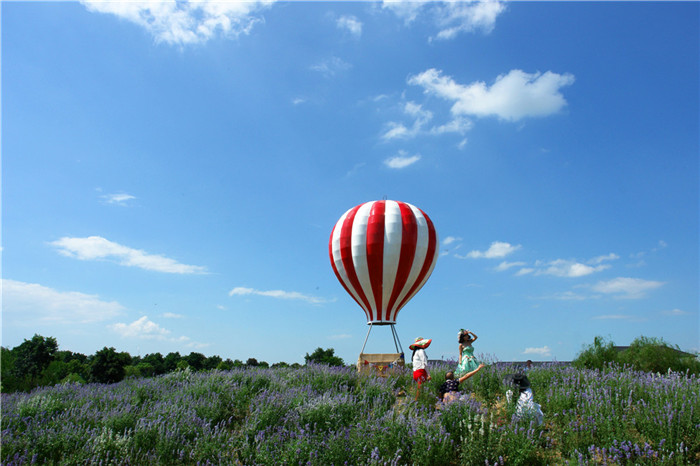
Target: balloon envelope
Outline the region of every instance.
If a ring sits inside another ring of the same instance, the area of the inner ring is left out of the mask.
[[[423,286],[433,271],[439,251],[437,234],[432,222],[422,210],[410,204],[398,201],[382,200],[364,203],[350,209],[337,220],[330,237],[329,252],[332,267],[338,279],[345,289],[364,310],[369,324],[394,324],[399,311]]]

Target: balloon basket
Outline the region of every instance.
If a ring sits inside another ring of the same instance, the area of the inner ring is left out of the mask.
[[[370,374],[385,377],[395,372],[404,370],[404,358],[403,353],[360,353],[357,364],[358,373],[363,374]]]
[[[357,367],[359,373],[372,374],[384,377],[396,371],[403,371],[405,365],[404,354],[395,327],[394,323],[373,323],[368,323],[369,328],[362,349],[358,358]],[[365,348],[371,331],[374,325],[390,325],[395,346],[397,353],[364,353]]]

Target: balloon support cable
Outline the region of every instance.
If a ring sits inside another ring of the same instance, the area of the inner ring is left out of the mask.
[[[403,353],[398,334],[395,328],[395,324],[392,323],[388,324],[380,324],[383,325],[389,325],[392,331],[392,335],[397,353],[402,354]],[[374,324],[370,322],[368,325],[368,331],[362,347],[361,354],[363,354],[371,331]]]

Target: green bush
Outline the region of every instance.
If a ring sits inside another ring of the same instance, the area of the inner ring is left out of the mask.
[[[695,374],[700,374],[700,362],[696,357],[684,355],[677,346],[672,346],[662,339],[640,336],[632,342],[629,348],[621,352],[618,358],[619,362],[630,366],[636,370],[647,372],[657,372],[662,373],[671,370],[677,372],[684,372],[688,371]]]
[[[602,369],[608,364],[616,361],[618,353],[617,352],[612,341],[606,341],[602,336],[596,336],[593,343],[579,353],[572,363],[576,368],[595,369]]]

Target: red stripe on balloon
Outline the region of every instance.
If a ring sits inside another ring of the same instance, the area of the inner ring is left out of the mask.
[[[369,314],[368,318],[372,319],[371,307],[359,281],[354,265],[352,254],[352,229],[355,216],[361,205],[359,205],[349,211],[345,219],[341,228],[340,239],[340,251],[342,263],[350,281],[352,288],[356,291],[364,305],[365,312]]]
[[[391,296],[386,308],[386,315],[385,320],[389,320],[399,295],[405,286],[408,279],[415,256],[417,240],[417,225],[415,215],[409,206],[402,202],[397,202],[400,208],[402,224],[402,232],[400,256],[394,285]]]
[[[366,249],[369,277],[375,305],[376,314],[372,319],[381,320],[382,300],[382,292],[384,257],[385,225],[385,201],[377,201],[371,206],[367,228]]]
[[[437,246],[437,237],[433,223],[427,215],[420,209],[417,209],[425,216],[429,234],[429,241],[428,248],[424,262],[420,272],[415,282],[408,293],[401,302],[398,309],[401,309],[412,297],[420,288],[425,277],[430,270],[431,266],[435,260],[435,254]]]
[[[339,226],[336,224],[332,230],[330,239],[329,244],[329,254],[333,270],[338,280],[341,284],[345,290],[357,303],[363,309],[365,313],[367,318],[369,319],[369,315],[363,307],[361,302],[356,299],[354,295],[346,284],[339,272],[334,260],[332,246],[333,248],[333,236],[336,229]]]

